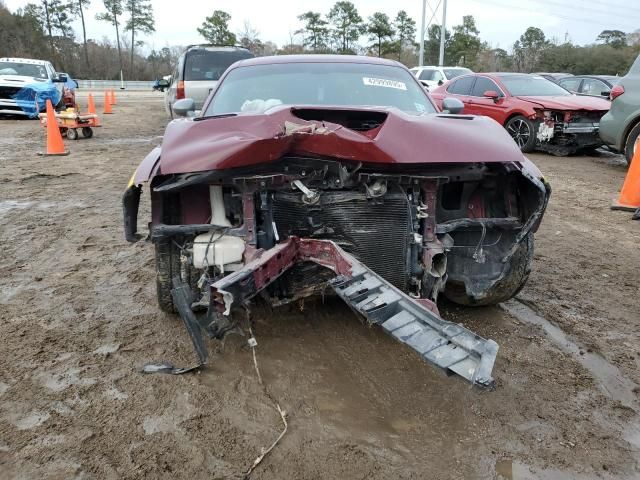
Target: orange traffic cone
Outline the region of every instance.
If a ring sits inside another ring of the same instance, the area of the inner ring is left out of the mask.
[[[47,137],[46,152],[39,153],[39,155],[46,156],[53,156],[68,155],[69,151],[64,149],[64,145],[53,107],[51,102],[48,98],[46,101],[46,111],[47,125],[46,123]]]
[[[95,120],[95,126],[100,126],[99,116],[98,118],[97,114],[93,97],[91,93],[89,93],[88,98],[88,113],[91,114],[96,115]]]
[[[115,90],[113,88],[111,91],[111,100],[112,105],[116,105],[117,103],[115,94]]]
[[[106,114],[110,114],[114,113],[112,111],[110,98],[109,91],[105,91],[104,102],[104,106],[103,113]]]
[[[610,208],[614,210],[619,210],[634,211],[640,207],[640,140],[636,143],[635,152],[630,165],[618,199]]]

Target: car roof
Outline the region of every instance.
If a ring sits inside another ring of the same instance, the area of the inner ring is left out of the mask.
[[[304,54],[300,55],[286,55],[258,57],[247,59],[243,59],[235,64],[236,67],[241,67],[257,65],[278,64],[303,63],[339,63],[362,64],[371,64],[393,66],[401,66],[406,69],[402,64],[396,61],[375,57],[352,55],[329,55]]]
[[[4,58],[0,58],[0,62],[7,62],[20,63],[29,64],[40,65],[44,65],[49,62],[41,60],[39,60],[22,58],[2,57]]]
[[[187,46],[185,52],[193,50],[221,51],[238,50],[249,51],[248,49],[242,46],[236,45],[228,45],[206,44],[195,44]]]
[[[598,79],[611,80],[616,80],[621,78],[621,77],[613,75],[577,75],[573,77],[566,77],[560,80],[570,79],[577,78],[575,79],[590,78]]]

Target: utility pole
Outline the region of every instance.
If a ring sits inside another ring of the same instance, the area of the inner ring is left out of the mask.
[[[423,0],[422,13],[421,23],[420,36],[419,60],[419,66],[423,66],[424,52],[424,45],[425,27],[426,5],[427,0]]]
[[[440,41],[439,62],[439,66],[444,66],[444,51],[445,47],[446,29],[446,18],[447,0],[443,0],[443,10],[442,23],[440,31]]]

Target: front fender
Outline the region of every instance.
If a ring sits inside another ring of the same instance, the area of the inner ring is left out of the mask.
[[[156,174],[159,167],[159,162],[161,154],[161,147],[155,147],[142,161],[137,168],[130,181],[128,186],[135,185],[140,185],[143,183],[149,182]]]
[[[156,147],[144,158],[130,179],[122,198],[125,238],[128,242],[137,242],[141,237],[137,232],[137,217],[140,198],[142,191],[141,185],[148,182],[154,177],[158,170],[161,151],[161,147]]]

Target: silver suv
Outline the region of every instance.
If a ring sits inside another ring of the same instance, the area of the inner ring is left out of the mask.
[[[194,100],[196,110],[201,109],[206,99],[220,77],[228,67],[237,61],[254,57],[250,51],[242,47],[232,46],[202,45],[190,45],[179,58],[175,69],[169,81],[161,80],[158,85],[166,88],[165,99],[165,108],[170,117],[174,119],[173,105],[176,100],[190,98]]]
[[[637,141],[640,137],[640,56],[638,56],[627,75],[620,79],[619,83],[612,88],[610,93],[611,105],[610,111],[601,118],[599,127],[600,136],[604,142],[625,155],[628,164],[630,164],[634,154]]]

